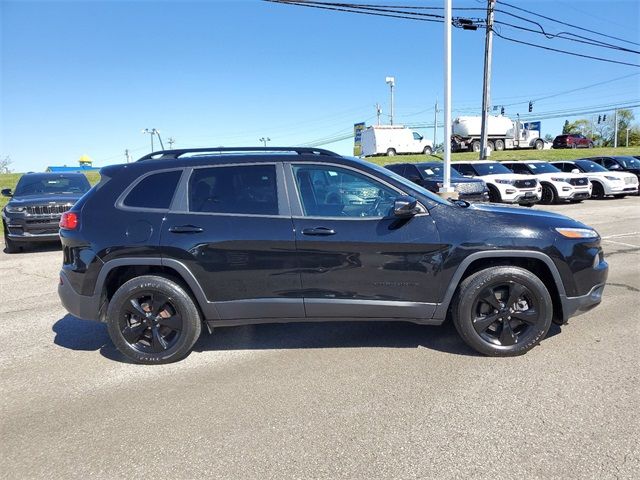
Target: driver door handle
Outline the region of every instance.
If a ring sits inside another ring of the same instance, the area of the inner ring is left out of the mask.
[[[333,235],[336,233],[333,229],[325,227],[318,227],[314,228],[307,228],[302,230],[303,235],[316,236],[328,236]]]
[[[179,226],[173,226],[169,228],[169,232],[176,233],[200,233],[204,231],[204,229],[200,227],[192,225],[183,225]]]

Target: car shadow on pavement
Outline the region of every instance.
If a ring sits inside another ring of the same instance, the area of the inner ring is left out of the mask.
[[[41,252],[46,252],[61,251],[61,246],[60,242],[44,242],[42,243],[36,243],[25,245],[21,245],[22,249],[18,253],[13,253],[10,255],[16,255],[32,253]],[[8,253],[4,247],[3,249],[3,253]]]
[[[451,321],[441,326],[426,326],[403,322],[372,322],[341,322],[266,324],[216,328],[212,336],[205,331],[193,347],[195,352],[238,350],[357,348],[424,348],[464,356],[482,356],[462,342]],[[86,351],[99,351],[105,357],[112,360],[129,363],[117,350],[111,341],[105,323],[81,320],[68,314],[52,325],[56,335],[53,343],[68,349]],[[561,328],[553,324],[547,335],[547,339],[561,332]]]

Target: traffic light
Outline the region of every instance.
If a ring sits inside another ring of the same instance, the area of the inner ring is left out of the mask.
[[[501,115],[504,116],[505,112],[505,108],[503,107],[501,107]]]
[[[600,124],[601,122],[602,116],[600,115],[599,114],[597,123]]]
[[[605,113],[603,116],[603,122],[606,122],[606,119],[607,115]]]
[[[531,101],[529,102],[528,111],[531,112],[532,112],[533,108],[533,102]]]

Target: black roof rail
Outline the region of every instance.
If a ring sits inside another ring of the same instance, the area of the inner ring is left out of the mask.
[[[213,147],[209,148],[191,148],[156,151],[141,157],[138,161],[165,159],[176,159],[185,154],[190,153],[198,153],[203,154],[207,153],[214,154],[220,153],[247,152],[254,152],[258,153],[271,152],[293,152],[299,155],[307,154],[322,155],[334,157],[340,157],[340,155],[332,151],[310,147]]]

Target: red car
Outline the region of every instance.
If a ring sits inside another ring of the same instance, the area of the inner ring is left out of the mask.
[[[593,148],[594,144],[592,139],[586,137],[581,134],[566,134],[562,135],[556,136],[553,142],[553,148]]]

